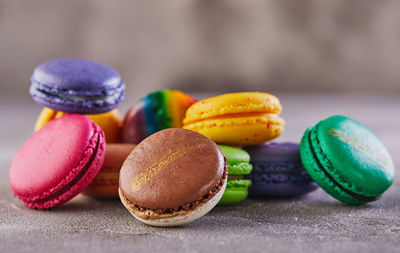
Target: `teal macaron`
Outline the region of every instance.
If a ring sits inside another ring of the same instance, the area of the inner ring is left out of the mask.
[[[382,194],[390,187],[393,181],[395,172],[394,165],[390,155],[386,148],[374,133],[369,129],[360,123],[350,118],[343,116],[333,116],[321,121],[306,131],[300,143],[300,154],[301,160],[305,168],[315,182],[330,195],[339,200],[348,204],[363,204],[379,199]]]
[[[250,163],[250,155],[245,151],[239,148],[231,147],[229,146],[219,145],[223,153],[226,158],[228,165],[228,179],[226,188],[224,193],[218,205],[227,205],[237,203],[242,201],[247,198],[248,194],[248,189],[252,184],[251,180],[247,179],[243,179],[244,175],[250,174],[252,170],[252,166]]]

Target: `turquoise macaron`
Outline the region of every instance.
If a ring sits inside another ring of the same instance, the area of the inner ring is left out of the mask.
[[[219,145],[227,161],[228,165],[228,179],[226,188],[224,193],[218,205],[227,205],[237,203],[242,201],[247,198],[248,194],[248,189],[252,183],[250,179],[244,179],[244,175],[247,175],[251,173],[253,167],[250,163],[250,157],[249,153],[242,149],[223,145]]]
[[[395,171],[393,162],[389,153],[385,147],[375,134],[369,129],[360,123],[350,118],[343,116],[333,116],[321,121],[306,131],[300,143],[300,154],[301,160],[305,168],[315,182],[330,195],[339,200],[348,204],[363,204],[377,200],[393,183]]]

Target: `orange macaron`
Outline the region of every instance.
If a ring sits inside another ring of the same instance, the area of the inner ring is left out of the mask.
[[[97,175],[93,181],[82,193],[85,195],[93,197],[98,198],[110,199],[118,197],[119,175],[120,169],[123,163],[127,157],[135,147],[135,144],[116,143],[106,144],[106,150],[105,159],[102,167]]]

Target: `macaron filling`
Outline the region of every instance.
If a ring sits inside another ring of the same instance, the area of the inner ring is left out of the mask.
[[[272,113],[268,112],[247,112],[245,113],[233,113],[217,115],[205,118],[194,119],[185,121],[185,124],[192,124],[198,122],[209,120],[220,119],[231,118],[250,117],[278,117],[277,114]]]
[[[109,103],[113,103],[120,100],[124,95],[123,93],[125,86],[122,82],[119,87],[109,90],[103,90],[89,91],[82,90],[78,91],[62,89],[57,89],[49,87],[45,85],[38,84],[33,82],[30,89],[32,95],[38,97],[42,99],[47,100],[51,97],[57,99],[64,100],[68,100],[76,102],[80,102],[89,101],[93,102],[100,101],[106,101]]]
[[[223,176],[219,180],[216,186],[213,188],[199,200],[196,200],[174,208],[160,208],[154,209],[152,208],[142,207],[132,202],[126,198],[120,187],[119,192],[123,200],[123,202],[127,203],[132,212],[137,216],[145,220],[153,220],[157,219],[168,218],[181,215],[185,215],[203,205],[218,194],[223,187],[227,179],[228,169],[228,165],[226,161],[225,162],[224,171]]]
[[[256,112],[252,112],[254,113],[241,113],[227,114],[215,116],[207,118],[197,119],[190,121],[186,121],[185,123],[185,127],[189,127],[193,126],[194,127],[200,123],[204,123],[211,122],[212,125],[215,120],[222,120],[227,119],[225,120],[234,119],[241,119],[246,120],[255,119],[256,121],[262,119],[267,120],[271,124],[284,125],[284,120],[277,115],[278,114],[274,114],[267,112],[260,113]]]
[[[230,190],[233,191],[246,191],[247,193],[247,190],[252,184],[251,180],[245,179],[229,179],[227,183],[226,191]]]
[[[375,201],[380,198],[380,196],[372,197],[367,197],[351,191],[345,188],[327,172],[332,170],[331,167],[332,166],[322,149],[318,150],[320,155],[324,157],[324,161],[327,161],[327,168],[325,168],[317,157],[316,152],[314,148],[314,145],[312,145],[313,141],[320,143],[317,137],[313,139],[310,132],[314,132],[317,125],[309,132],[307,137],[309,142],[310,152],[314,160],[318,167],[329,179],[335,185],[341,190],[351,196],[357,199],[362,201],[369,202]]]
[[[82,89],[82,87],[85,87],[85,83],[82,83],[78,89],[74,88],[60,88],[55,85],[47,85],[43,83],[38,81],[32,76],[31,79],[31,88],[49,94],[53,94],[75,96],[89,96],[87,97],[96,96],[94,97],[110,96],[114,94],[118,94],[124,91],[126,85],[120,79],[108,81],[107,83],[113,83],[111,88],[108,84],[103,88],[99,87],[90,89]],[[119,80],[119,85],[113,85],[116,84]]]
[[[244,178],[244,175],[240,174],[241,175],[230,175],[229,173],[228,178],[228,180],[239,180]]]
[[[89,159],[85,159],[81,161],[81,163],[71,170],[70,174],[61,182],[56,186],[47,192],[37,196],[33,196],[29,197],[23,196],[18,195],[18,199],[19,198],[27,205],[34,208],[41,208],[39,209],[48,208],[45,203],[52,200],[61,199],[64,194],[65,194],[83,178],[91,167],[98,155],[100,147],[100,140],[101,136],[100,132],[94,131],[92,129],[92,136],[86,151],[85,150],[84,154],[91,154]],[[92,127],[95,129],[98,127],[94,126]]]

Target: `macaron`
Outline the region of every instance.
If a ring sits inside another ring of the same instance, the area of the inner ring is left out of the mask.
[[[246,178],[251,179],[253,183],[249,190],[250,196],[253,197],[263,198],[278,197],[294,197],[308,193],[318,188],[317,184],[313,181],[301,163],[299,151],[299,144],[287,142],[288,143],[271,143],[255,146],[246,147],[245,150],[251,155],[251,163],[253,166],[253,171]]]
[[[158,132],[148,137],[135,147],[122,166],[119,181],[119,193],[122,203],[135,218],[146,224],[154,226],[178,226],[196,220],[210,211],[220,201],[226,186],[228,168],[225,158],[221,150],[213,141],[198,133],[189,130],[176,128],[170,128]]]
[[[106,142],[109,143],[117,143],[121,142],[121,131],[122,123],[119,110],[118,109],[114,109],[105,113],[95,114],[86,114],[85,116],[93,121],[102,128],[105,134]],[[64,112],[54,110],[47,107],[44,107],[41,112],[36,122],[34,130],[37,131],[47,123],[54,119],[69,114]]]
[[[114,198],[118,198],[119,177],[119,173],[123,163],[127,157],[129,155],[136,145],[132,144],[116,143],[112,143],[110,144],[106,144],[106,148],[105,159],[100,171],[89,186],[82,192],[85,195],[97,198],[110,199]]]
[[[152,134],[164,129],[171,128],[181,128],[183,118],[188,107],[197,100],[189,95],[177,90],[169,90],[165,89],[163,90],[159,90],[151,93],[142,99],[126,113],[123,124],[122,136],[123,142],[132,143],[138,143]]]
[[[252,166],[250,163],[250,155],[245,151],[239,148],[231,147],[232,146],[219,145],[227,161],[228,165],[228,179],[226,188],[224,193],[221,199],[218,203],[218,205],[227,205],[237,203],[242,201],[247,198],[248,194],[248,187],[250,187],[252,183],[250,179],[244,179],[244,175],[250,174],[252,170]]]
[[[31,208],[40,209],[48,209],[63,204],[78,194],[91,183],[99,171],[103,163],[105,154],[105,143],[104,134],[100,127],[90,120],[82,115],[75,114],[71,114],[52,121],[36,132],[28,139],[14,157],[9,174],[10,183],[15,196],[22,200],[25,205]]]
[[[345,203],[352,204],[363,204],[377,200],[391,185],[394,179],[395,171],[393,162],[389,153],[383,144],[373,132],[365,126],[353,119],[343,116],[332,116],[307,129],[301,141],[300,148],[301,159],[305,168],[318,185],[333,197]]]
[[[69,113],[90,114],[95,114],[109,111],[117,107],[123,99],[125,86],[121,79],[120,74],[112,67],[93,61],[81,59],[66,58],[68,59],[57,59],[46,61],[35,68],[31,80],[30,93],[34,100],[41,105],[55,110]]]
[[[233,93],[225,94],[205,99],[197,102],[188,108],[186,115],[183,121],[183,128],[198,132],[208,137],[217,143],[235,146],[244,146],[260,144],[273,139],[281,135],[284,127],[284,120],[278,116],[281,110],[281,105],[277,97],[268,93],[252,92],[242,92],[240,93]]]

